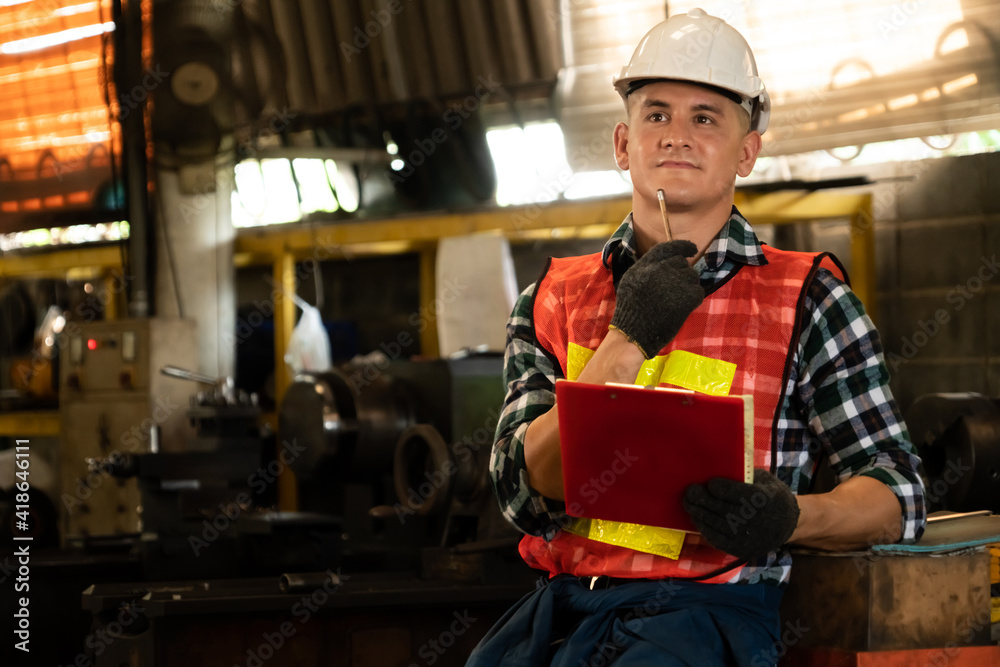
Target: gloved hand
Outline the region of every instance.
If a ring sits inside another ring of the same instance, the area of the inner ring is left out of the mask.
[[[703,537],[715,548],[743,559],[755,559],[779,548],[787,542],[796,528],[800,512],[795,496],[787,486],[766,470],[755,469],[753,485],[722,478],[711,479],[706,485],[694,484],[685,489],[684,507]]]
[[[647,360],[653,357],[674,338],[688,316],[704,300],[704,291],[700,285],[698,273],[688,265],[686,258],[694,256],[698,251],[694,243],[684,240],[677,240],[658,244],[645,253],[620,279],[616,292],[616,308],[610,326],[619,330],[632,342],[637,345]]]

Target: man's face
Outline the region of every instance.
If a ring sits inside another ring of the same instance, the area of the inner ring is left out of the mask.
[[[631,94],[628,100],[628,124],[619,124],[615,131],[616,160],[621,168],[629,170],[634,189],[644,198],[655,201],[658,189],[663,189],[669,207],[674,211],[695,209],[718,203],[723,197],[731,201],[736,175],[747,176],[752,169],[760,148],[759,132],[747,132],[748,120],[746,113],[733,101],[704,87],[676,81],[661,81],[646,85]]]

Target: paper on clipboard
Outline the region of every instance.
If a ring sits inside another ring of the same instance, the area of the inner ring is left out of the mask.
[[[690,484],[703,483],[716,476],[752,483],[753,475],[753,396],[713,396],[681,390],[612,384],[598,385],[561,380],[556,383],[556,404],[558,413],[566,506],[570,515],[698,532],[683,508],[683,492]]]

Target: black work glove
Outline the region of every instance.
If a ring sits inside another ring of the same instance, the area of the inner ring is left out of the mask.
[[[690,241],[676,240],[658,244],[645,253],[620,279],[616,292],[616,309],[610,325],[619,330],[632,342],[637,345],[647,359],[654,357],[662,348],[674,338],[688,316],[704,300],[704,291],[700,285],[698,273],[688,265],[687,259],[697,254],[697,247]]]
[[[766,470],[755,469],[753,485],[722,478],[714,478],[705,485],[696,484],[688,487],[684,494],[684,507],[703,537],[715,548],[742,559],[755,559],[779,548],[787,542],[796,527],[800,511],[795,497],[787,486]]]

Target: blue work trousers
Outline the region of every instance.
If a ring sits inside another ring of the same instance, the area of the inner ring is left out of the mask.
[[[466,667],[536,667],[549,664],[553,667],[716,666],[763,667],[774,665],[781,652],[779,610],[782,592],[778,587],[766,584],[709,584],[673,579],[659,581],[641,580],[594,591],[576,577],[562,575],[541,583],[538,589],[515,604],[488,633],[471,655]]]

